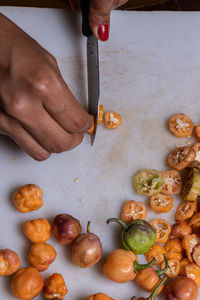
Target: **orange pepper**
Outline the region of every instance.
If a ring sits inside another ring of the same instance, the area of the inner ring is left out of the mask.
[[[196,153],[194,149],[190,147],[186,146],[182,147],[180,147],[171,152],[168,156],[168,162],[169,166],[177,170],[178,171],[182,170],[185,168],[195,159]]]
[[[55,300],[63,299],[68,292],[64,279],[62,275],[58,273],[54,273],[45,280],[44,285],[44,295],[45,299],[57,299]]]
[[[163,194],[172,195],[176,195],[181,193],[182,189],[182,180],[180,175],[178,171],[174,170],[167,170],[163,172],[162,173],[163,183],[163,187],[162,192]]]
[[[121,125],[121,116],[118,114],[114,112],[110,111],[111,112],[106,112],[106,114],[104,116],[105,124],[107,128],[111,129],[115,129]]]
[[[173,237],[183,239],[184,237],[184,236],[192,234],[192,227],[186,222],[188,221],[183,221],[181,222],[176,222],[173,226],[171,232],[171,237]]]
[[[92,118],[93,116],[93,121],[92,125],[87,131],[87,133],[91,135],[94,134],[95,128],[95,120],[93,115]]]
[[[185,272],[187,277],[193,279],[196,283],[198,286],[199,288],[200,286],[200,270],[199,266],[198,266],[194,263],[190,264],[189,264],[185,266]]]
[[[164,273],[170,278],[172,278],[178,276],[178,275],[180,271],[180,264],[179,260],[175,259],[169,259],[168,262],[168,268],[166,272]],[[161,268],[165,267],[164,266],[164,261],[161,265]]]
[[[8,276],[13,274],[19,269],[20,265],[20,261],[19,257],[16,252],[13,251],[9,249],[0,249],[0,276]]]
[[[196,143],[193,147],[194,151],[195,149],[196,155],[194,160],[200,162],[200,143]]]
[[[157,219],[150,221],[150,223],[156,233],[156,242],[159,243],[166,243],[169,237],[169,235],[171,231],[171,226],[168,221],[167,221],[163,219]]]
[[[173,197],[168,196],[160,193],[154,193],[150,198],[149,204],[151,209],[152,210],[158,213],[166,213],[170,211],[173,207]]]
[[[186,115],[182,113],[177,113],[179,114],[176,114],[172,117],[169,120],[169,128],[172,133],[177,137],[182,137],[191,136],[194,128],[194,125],[191,119]]]
[[[184,258],[184,259],[180,261],[180,267],[179,274],[183,276],[187,276],[186,275],[185,267],[190,263],[188,259],[186,258]]]
[[[102,122],[103,118],[104,109],[103,105],[99,105],[98,116],[97,126],[98,124],[99,126]]]
[[[125,203],[123,207],[121,216],[120,218],[125,222],[129,224],[130,223],[134,220],[137,219],[145,219],[147,214],[147,209],[145,205],[142,202],[131,200]]]
[[[151,260],[154,258],[156,259],[154,263],[154,265],[156,265],[161,264],[164,260],[164,256],[162,255],[166,254],[166,251],[164,247],[160,245],[156,244],[153,244],[151,248],[145,253],[145,255],[147,262],[153,261]]]
[[[192,229],[193,233],[197,234],[197,236],[200,236],[200,222],[198,222],[192,225]]]
[[[199,245],[195,247],[192,255],[193,259],[198,266],[200,266],[200,245]]]
[[[195,247],[200,244],[200,240],[198,236],[195,234],[191,234],[193,235],[188,235],[183,238],[182,243],[183,248],[185,249],[188,260],[192,263],[193,261],[192,253]]]
[[[196,125],[194,129],[194,133],[198,141],[200,141],[200,125]]]
[[[183,221],[187,219],[192,217],[195,211],[195,203],[191,201],[185,201],[179,205],[177,209],[176,214],[175,216],[176,220],[181,221]]]
[[[137,257],[133,252],[122,249],[116,249],[112,252],[111,252],[106,261],[103,267],[103,271],[106,277],[113,281],[120,283],[128,282],[129,281],[134,280],[136,276],[136,272],[140,270],[141,269],[145,269],[149,267],[154,263],[155,259],[152,260],[149,264],[143,265],[139,265],[138,262]]]
[[[191,219],[189,223],[190,227],[192,225],[194,225],[199,222],[200,222],[200,213],[198,213],[194,215]]]
[[[101,293],[98,293],[90,296],[89,297],[87,300],[116,300],[110,297],[105,294]]]
[[[177,259],[179,261],[183,259],[184,255],[184,253],[182,245],[181,240],[177,238],[173,238],[169,240],[168,240],[165,246],[166,250],[166,255],[168,260],[173,259]]]

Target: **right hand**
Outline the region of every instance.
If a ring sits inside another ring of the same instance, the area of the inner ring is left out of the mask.
[[[80,144],[86,131],[92,126],[92,118],[81,106],[75,98],[60,74],[55,58],[43,48],[34,40],[4,16],[0,13],[0,39],[1,43],[0,50],[0,134],[5,134],[9,136],[25,151],[36,160],[45,160],[53,153],[59,153],[73,148]]]

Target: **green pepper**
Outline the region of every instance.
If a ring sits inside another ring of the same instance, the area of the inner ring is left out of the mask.
[[[198,197],[200,193],[200,170],[198,166],[194,164],[189,167],[183,184],[183,199],[186,201],[195,201]]]
[[[123,228],[122,234],[121,237],[122,244],[125,249],[131,251],[136,255],[145,253],[149,250],[156,240],[156,234],[152,227],[149,223],[144,220],[140,219],[132,220],[134,221],[129,224],[125,223],[121,219],[117,218],[112,218],[107,220],[108,225],[111,222],[116,222],[120,224]]]
[[[150,196],[154,194],[154,193],[158,193],[162,191],[163,185],[163,180],[161,172],[158,171],[153,169],[149,169],[151,170],[142,170],[135,175],[133,180],[133,184],[138,194]]]
[[[163,284],[164,284],[167,279],[167,276],[165,276],[160,283],[159,283],[155,289],[148,298],[141,297],[139,298],[133,297],[129,300],[155,300],[156,296],[157,296],[158,292]]]

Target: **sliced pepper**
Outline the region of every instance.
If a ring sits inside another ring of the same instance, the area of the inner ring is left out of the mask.
[[[179,147],[173,151],[168,155],[168,162],[169,166],[179,171],[187,167],[195,158],[196,153],[195,152],[193,148],[186,146],[182,147]]]
[[[173,239],[168,240],[165,246],[166,251],[166,255],[168,260],[173,259],[178,259],[176,260],[180,261],[182,260],[184,256],[184,252],[182,244],[180,239],[176,238],[171,238]]]
[[[194,161],[196,161],[200,162],[200,143],[196,143],[193,147],[194,151],[195,149],[196,155]]]
[[[110,129],[114,129],[118,128],[121,124],[121,116],[118,114],[114,112],[110,111],[108,112],[106,112],[104,116],[105,123],[106,127]]]
[[[196,125],[194,129],[194,133],[198,141],[200,141],[200,125]]]
[[[147,209],[144,203],[138,201],[130,200],[125,203],[122,210],[121,219],[125,222],[129,224],[130,223],[134,220],[137,219],[145,219],[147,214]]]
[[[150,223],[156,233],[156,242],[159,243],[166,243],[169,237],[171,230],[171,226],[169,222],[163,219],[155,219],[151,221],[150,222]]]
[[[195,203],[190,201],[185,201],[179,205],[177,209],[176,214],[175,216],[176,220],[181,221],[183,221],[187,219],[192,217],[194,215],[195,209]]]
[[[154,194],[154,193],[158,193],[161,192],[163,184],[163,180],[161,172],[157,171],[158,170],[151,169],[149,170],[146,169],[142,170],[135,175],[133,180],[133,184],[138,194],[150,196]]]
[[[166,256],[166,251],[164,247],[163,246],[158,244],[154,244],[145,254],[145,255],[147,262],[151,262],[153,257],[154,259],[155,257],[155,260],[154,265],[158,265],[162,263],[164,260],[164,253]]]
[[[191,263],[189,262],[188,258],[184,258],[184,259],[180,261],[180,267],[179,274],[183,276],[186,276],[186,272],[185,267],[189,264]]]
[[[195,262],[200,268],[200,245],[198,245],[194,248],[192,256],[194,261],[195,261]]]
[[[198,286],[199,288],[200,286],[200,270],[199,266],[198,266],[194,263],[190,264],[189,264],[185,266],[185,273],[186,273],[185,275],[189,278],[193,279],[196,283]]]
[[[104,109],[103,105],[99,105],[98,116],[97,125],[100,125],[102,123],[103,117]]]
[[[200,238],[195,234],[191,234],[193,235],[188,235],[184,237],[182,241],[182,245],[186,252],[187,257],[189,261],[189,262],[193,263],[194,261],[192,255],[193,252],[195,247],[200,244]]]
[[[166,277],[172,278],[178,276],[178,275],[180,271],[180,264],[179,260],[175,259],[169,259],[168,262],[168,268],[166,272],[164,273],[168,276]],[[161,265],[161,268],[163,268],[165,264],[164,265],[164,261]]]
[[[156,212],[159,213],[166,213],[170,211],[173,207],[173,197],[168,196],[160,193],[154,193],[150,198],[149,204],[151,209]]]
[[[186,201],[196,201],[200,193],[200,170],[197,168],[195,167],[191,167],[193,168],[189,168],[183,184],[183,199]]]
[[[169,170],[162,172],[163,182],[163,186],[162,193],[169,195],[176,195],[181,193],[182,189],[182,180],[180,174],[175,170]]]
[[[175,114],[174,116],[169,119],[169,128],[172,133],[177,137],[184,137],[191,136],[194,128],[194,125],[191,119],[186,115],[182,113],[178,113],[180,114]]]
[[[200,213],[198,213],[194,215],[191,219],[189,223],[190,226],[195,225],[195,224],[200,222]]]

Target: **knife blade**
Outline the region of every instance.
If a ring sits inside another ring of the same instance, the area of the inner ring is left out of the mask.
[[[87,70],[88,92],[88,112],[94,116],[95,128],[94,132],[91,136],[91,145],[93,145],[95,139],[97,128],[98,116],[98,112],[100,91],[99,66],[99,61],[98,40],[93,34],[90,27],[89,22],[89,10],[90,0],[83,0],[82,3],[81,7],[82,15],[82,31],[83,35],[87,37]]]

